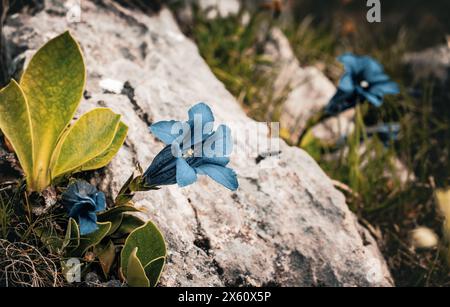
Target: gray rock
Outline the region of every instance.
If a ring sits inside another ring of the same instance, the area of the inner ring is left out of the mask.
[[[200,7],[204,10],[210,10],[209,17],[211,18],[222,17],[226,17],[237,14],[240,10],[241,4],[239,0],[197,0]]]
[[[179,4],[177,13],[179,18],[181,16],[184,23],[192,24],[192,8],[195,4],[202,12],[206,13],[206,17],[210,19],[223,18],[238,14],[241,8],[241,0],[185,0],[181,6]]]
[[[272,63],[275,63],[277,74],[274,84],[274,98],[284,100],[280,121],[283,128],[287,130],[292,137],[291,141],[295,142],[304,129],[308,120],[326,105],[335,93],[336,89],[332,82],[316,67],[301,67],[301,66],[293,51],[287,38],[280,29],[274,28],[271,32],[269,40],[265,48],[265,53]],[[354,127],[353,122],[354,110],[350,110],[335,117],[329,119],[313,128],[313,133],[315,137],[325,141],[336,141],[340,136],[348,134]]]
[[[267,150],[263,146],[269,132],[266,126],[259,126],[246,116],[234,98],[216,78],[199,54],[196,46],[181,33],[170,12],[165,10],[154,16],[124,9],[113,2],[106,1],[83,2],[81,22],[72,23],[49,7],[34,16],[24,14],[13,16],[8,20],[4,30],[9,44],[19,46],[23,49],[35,50],[50,38],[69,28],[80,43],[85,54],[88,74],[87,85],[88,99],[82,102],[80,112],[99,106],[106,106],[121,114],[130,128],[126,143],[98,181],[100,188],[114,196],[133,170],[135,162],[140,162],[145,168],[163,147],[148,131],[148,124],[165,119],[185,119],[188,108],[198,101],[205,101],[213,108],[217,122],[233,124],[236,135],[236,143],[231,165],[238,173],[240,189],[231,193],[207,178],[200,178],[199,183],[183,189],[173,186],[137,195],[135,205],[144,210],[143,216],[153,220],[159,225],[168,243],[168,263],[161,281],[163,286],[281,285],[288,286],[389,286],[393,284],[390,274],[373,238],[359,224],[346,205],[344,196],[333,187],[332,183],[311,157],[298,148],[289,147],[278,138],[271,141],[278,143],[281,154],[256,161],[256,157]],[[99,84],[102,79],[110,79],[125,83],[122,93],[118,94],[103,91]]]
[[[406,54],[403,59],[403,62],[411,67],[415,80],[425,79],[433,77],[440,81],[444,82],[448,79],[450,67],[450,39],[449,44],[430,48],[419,52],[414,52]]]

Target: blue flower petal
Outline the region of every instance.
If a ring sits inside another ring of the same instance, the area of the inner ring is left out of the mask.
[[[363,69],[363,64],[360,58],[360,57],[357,56],[351,53],[346,53],[338,57],[338,59],[344,66],[346,72],[355,75],[360,73]]]
[[[207,137],[213,130],[214,116],[209,106],[204,103],[199,103],[194,106],[188,111],[189,119],[189,124],[191,127],[192,133],[191,131],[192,136],[193,144],[203,141],[205,137]]]
[[[197,179],[197,176],[195,170],[182,158],[177,158],[176,161],[176,180],[178,184],[180,187],[184,187],[194,183]]]
[[[95,212],[101,212],[106,210],[106,198],[104,193],[103,192],[100,192],[96,193],[94,201],[95,201]]]
[[[369,92],[363,92],[362,94],[370,103],[376,107],[380,107],[383,103],[383,99],[382,96],[376,95]]]
[[[396,94],[400,93],[399,87],[398,87],[397,83],[393,82],[384,82],[375,85],[370,88],[370,92],[376,95],[383,95]]]
[[[153,160],[151,164],[145,172],[144,175],[145,177],[149,176],[153,176],[157,174],[163,168],[169,164],[174,160],[174,157],[172,151],[172,146],[168,144],[163,150],[159,152],[155,158]]]
[[[373,73],[369,74],[365,74],[364,78],[370,85],[374,85],[381,82],[386,82],[390,81],[390,80],[389,76],[384,73]]]
[[[368,77],[373,76],[380,75],[384,74],[384,69],[382,65],[377,61],[371,57],[365,56],[366,57],[361,57],[363,67],[363,71],[364,75]]]
[[[77,217],[84,212],[91,211],[95,210],[95,206],[96,206],[94,199],[93,199],[89,197],[82,197],[84,198],[79,197],[77,200],[71,203],[64,202],[65,206],[68,211],[68,215],[71,217],[75,218]]]
[[[150,130],[153,135],[167,145],[172,144],[179,136],[183,134],[182,124],[181,122],[172,120],[173,121],[161,121],[154,124],[150,126]]]
[[[217,129],[212,135],[207,138],[203,145],[203,156],[208,158],[221,157],[226,157],[230,155],[232,151],[232,144],[233,146],[231,130],[228,126],[224,125],[220,125]]]
[[[80,216],[79,219],[78,224],[79,222],[80,235],[86,235],[95,232],[98,228],[98,226],[96,222],[96,218],[95,220],[93,220],[91,215],[86,215],[88,216]]]
[[[85,181],[80,181],[70,184],[67,190],[62,194],[62,202],[70,217],[76,219],[80,227],[80,234],[87,234],[97,230],[96,220],[97,222],[97,217],[96,212],[104,211],[106,208],[106,202],[105,195],[97,190],[96,188]]]
[[[202,122],[206,123],[209,122],[214,122],[214,116],[209,106],[204,103],[199,103],[190,108],[188,112],[190,122],[194,120],[195,116],[200,116],[202,120]]]
[[[339,89],[345,92],[353,92],[355,88],[354,81],[351,73],[345,73],[341,79],[339,85]]]
[[[196,166],[196,171],[200,174],[207,175],[214,180],[225,187],[233,191],[237,190],[238,186],[239,186],[236,173],[230,168],[229,168],[214,164],[203,164],[197,167]]]

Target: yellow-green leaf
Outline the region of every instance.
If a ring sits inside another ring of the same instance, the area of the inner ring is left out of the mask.
[[[33,145],[31,124],[27,102],[23,93],[16,81],[12,80],[11,83],[0,91],[0,128],[8,139],[15,151],[26,176],[28,183],[30,183],[33,166]]]
[[[60,142],[57,149],[54,154],[54,167],[52,161],[52,178],[56,178],[61,175],[75,170],[85,163],[96,157],[105,151],[112,143],[120,122],[120,115],[116,114],[109,109],[103,108],[97,108],[83,115],[64,135]]]
[[[131,252],[127,262],[127,282],[130,287],[150,287],[150,282],[146,276],[145,271],[137,255],[138,248],[136,246]]]
[[[22,76],[20,84],[28,103],[30,113],[33,138],[33,145],[34,154],[33,158],[34,178],[29,189],[39,191],[45,188],[50,182],[49,164],[58,140],[64,130],[70,122],[81,100],[85,83],[86,72],[83,57],[79,46],[68,31],[46,43],[34,56]]]
[[[103,167],[107,165],[117,153],[124,142],[127,136],[128,128],[123,122],[120,122],[116,133],[112,142],[108,148],[102,153],[81,166],[80,171],[85,171],[98,169]]]

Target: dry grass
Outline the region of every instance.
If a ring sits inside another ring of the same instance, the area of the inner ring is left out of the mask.
[[[57,266],[54,259],[49,256],[45,256],[38,250],[34,247],[28,244],[18,242],[12,243],[6,240],[0,239],[0,286],[5,287],[55,287],[64,285],[62,277],[58,272]]]

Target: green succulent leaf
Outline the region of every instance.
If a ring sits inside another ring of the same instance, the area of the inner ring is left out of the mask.
[[[31,122],[29,115],[28,105],[23,92],[16,81],[12,80],[7,86],[0,91],[0,128],[11,143],[23,168],[28,184],[31,184],[33,169],[33,146]]]
[[[128,215],[123,214],[126,212],[139,212],[140,210],[132,206],[119,206],[111,209],[97,216],[97,220],[100,222],[111,222],[111,228],[109,231],[108,236],[112,235],[119,230],[123,223],[124,217],[125,215],[125,224],[129,224]],[[135,228],[142,226],[143,222],[138,224]]]
[[[121,213],[134,212],[140,212],[140,210],[133,206],[127,205],[120,205],[122,206],[117,206],[110,209],[102,213],[98,214],[97,219],[98,217],[98,221],[102,222],[111,221],[114,217],[123,214]]]
[[[127,262],[127,282],[130,287],[150,287],[150,282],[146,275],[145,271],[142,264],[137,256],[138,247],[135,247],[131,252]]]
[[[70,127],[68,127],[81,100],[85,83],[86,75],[84,60],[79,46],[68,31],[51,40],[36,52],[22,76],[19,84],[13,80],[10,84],[0,91],[0,127],[11,144],[17,155],[26,177],[28,190],[40,192],[49,186],[52,182],[67,173],[96,169],[104,166],[110,162],[125,140],[128,128],[125,124],[120,122],[120,116],[107,109],[95,109],[84,115]]]
[[[55,152],[53,160],[55,165],[52,168],[52,177],[56,178],[64,174],[75,170],[104,152],[112,143],[119,125],[121,116],[116,114],[109,109],[99,108],[91,111],[83,115],[64,135],[60,142],[59,146]]]
[[[116,249],[114,243],[110,240],[105,244],[99,244],[94,247],[94,252],[98,258],[103,271],[105,276],[107,277],[116,258]]]
[[[123,214],[123,216],[120,227],[114,232],[113,237],[116,238],[121,238],[129,234],[135,230],[136,229],[144,225],[146,223],[143,221],[138,217],[133,215],[127,214]]]
[[[69,218],[69,221],[67,226],[66,233],[65,237],[63,241],[62,247],[63,251],[65,249],[72,250],[77,248],[80,244],[80,233],[79,228],[77,223],[73,218]]]
[[[165,257],[161,257],[152,261],[144,268],[146,275],[150,282],[150,287],[155,287],[158,283],[163,269],[165,264]]]
[[[113,234],[119,229],[122,224],[124,214],[122,213],[123,214],[119,214],[112,216],[112,218],[108,221],[110,221],[112,225],[110,230],[107,235],[107,236],[111,236]]]
[[[128,130],[128,126],[127,126],[122,122],[120,122],[116,133],[112,142],[107,149],[102,152],[101,154],[82,165],[79,171],[85,171],[97,169],[101,168],[107,165],[117,153],[123,144],[126,138]]]
[[[80,48],[68,31],[47,42],[33,57],[20,79],[20,85],[26,97],[31,121],[33,145],[33,177],[29,189],[40,191],[49,185],[50,179],[49,167],[52,154],[60,137],[72,118],[81,100],[86,76],[84,61]]]
[[[80,243],[78,247],[72,252],[71,251],[71,255],[79,257],[81,257],[89,248],[94,246],[101,242],[107,235],[110,230],[112,225],[111,222],[107,222],[103,223],[97,223],[97,224],[99,228],[98,230],[90,234],[86,235],[80,237]]]
[[[144,268],[154,261],[158,259],[166,257],[166,247],[164,239],[158,228],[150,221],[149,221],[142,226],[134,230],[128,237],[121,252],[121,269],[128,282],[129,278],[128,270],[131,257],[135,254],[141,264]],[[148,271],[152,280],[157,281],[165,263],[158,261],[148,267]],[[155,272],[159,269],[159,273]],[[148,275],[146,279],[150,279]]]

